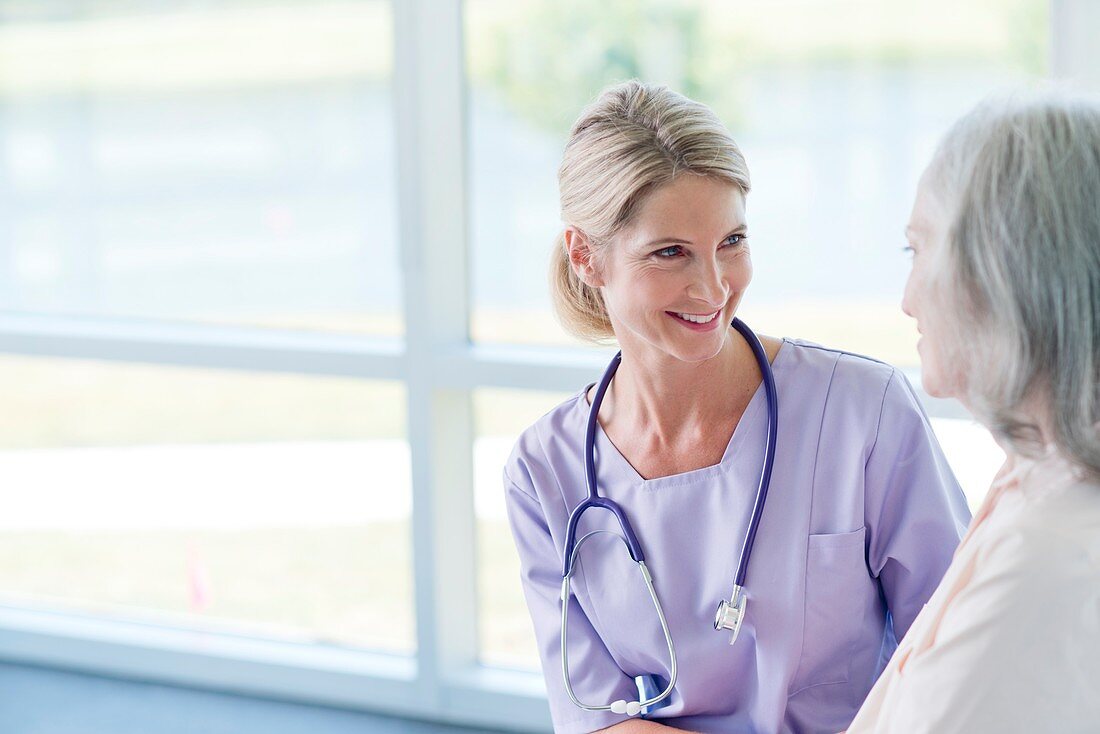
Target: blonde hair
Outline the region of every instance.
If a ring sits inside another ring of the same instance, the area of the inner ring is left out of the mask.
[[[933,279],[942,296],[939,319],[949,326],[946,355],[962,368],[967,401],[979,420],[1008,441],[1015,452],[1034,456],[1041,452],[1034,399],[1050,414],[1051,441],[1061,453],[1088,473],[1100,477],[1100,165],[1100,104],[1049,93],[984,103],[956,123],[943,140],[929,168],[929,183],[946,208],[948,220],[946,244]]]
[[[582,231],[597,254],[632,220],[648,194],[685,173],[726,181],[739,187],[744,195],[750,191],[749,173],[744,158],[730,134],[712,110],[663,86],[649,85],[635,80],[606,88],[594,103],[584,109],[572,128],[558,173],[562,222]],[[597,342],[615,337],[600,291],[584,283],[571,268],[563,232],[559,235],[553,251],[550,272],[553,300],[558,317],[568,332]]]

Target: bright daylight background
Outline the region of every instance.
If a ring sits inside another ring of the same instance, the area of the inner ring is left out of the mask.
[[[128,0],[0,2],[0,309],[12,313],[322,331],[403,339],[392,91],[392,10],[383,0],[171,2]],[[1041,0],[775,0],[465,0],[472,341],[576,346],[550,314],[545,283],[546,257],[557,229],[556,168],[569,123],[605,83],[635,76],[669,84],[717,109],[746,154],[755,184],[747,205],[757,274],[742,314],[757,330],[858,350],[917,372],[914,328],[897,308],[907,268],[902,235],[917,178],[938,137],[952,120],[990,92],[1047,75],[1047,4]],[[407,395],[403,382],[346,379],[0,354],[0,603],[287,639],[405,653],[414,651]],[[516,434],[564,395],[480,388],[474,392],[479,654],[486,664],[532,668],[537,662],[503,512],[499,470]],[[972,423],[944,418],[932,421],[973,504],[979,500],[1000,459],[995,445]]]

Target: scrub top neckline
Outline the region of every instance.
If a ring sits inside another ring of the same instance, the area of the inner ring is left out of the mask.
[[[600,473],[599,462],[601,458],[618,464],[622,475],[628,476],[632,485],[640,485],[648,489],[655,489],[660,486],[693,484],[710,478],[717,474],[724,472],[730,460],[736,455],[738,446],[746,440],[744,436],[766,405],[765,387],[762,380],[755,390],[732,433],[722,456],[718,463],[680,473],[645,479],[617,448],[604,431],[603,427],[597,420],[596,429],[597,475]],[[786,353],[790,351],[788,345],[793,343],[785,336],[781,341],[779,350],[770,364],[778,382],[777,370]],[[590,406],[587,395],[594,383],[590,383],[578,394],[578,405],[582,410],[582,416],[586,417]],[[762,432],[760,438],[762,446],[766,437]]]

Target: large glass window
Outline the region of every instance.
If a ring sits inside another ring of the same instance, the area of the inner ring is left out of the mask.
[[[986,428],[971,419],[932,418],[930,422],[952,469],[965,495],[971,511],[975,512],[985,497],[997,471],[1005,461],[1005,454]]]
[[[1044,0],[968,3],[964,8],[946,0],[915,4],[898,0],[790,0],[780,3],[651,0],[628,2],[466,0],[466,24],[470,88],[473,309],[472,334],[476,340],[516,342],[569,342],[551,316],[546,284],[548,254],[560,226],[555,174],[570,123],[605,84],[633,77],[666,84],[715,108],[747,157],[754,182],[747,206],[756,276],[741,310],[748,323],[764,333],[807,338],[915,366],[915,330],[897,307],[907,269],[902,234],[917,181],[938,137],[958,115],[997,88],[1039,78],[1045,71],[1047,14]]]
[[[1047,0],[928,0],[781,0],[463,0],[228,0],[219,3],[140,0],[20,0],[0,6],[0,347],[0,474],[9,500],[0,516],[0,603],[26,659],[89,665],[82,641],[43,637],[35,625],[72,614],[125,635],[140,628],[117,620],[208,631],[239,670],[207,679],[188,653],[139,638],[118,645],[118,663],[132,674],[449,720],[484,727],[549,725],[536,690],[537,652],[505,509],[500,471],[519,433],[570,394],[557,369],[591,380],[561,349],[479,349],[482,344],[577,346],[551,315],[546,270],[559,223],[556,173],[569,124],[606,84],[634,77],[666,84],[714,107],[742,146],[754,178],[748,208],[756,274],[741,314],[762,333],[807,338],[916,367],[913,328],[897,307],[907,264],[902,233],[919,173],[949,121],[991,91],[1045,75]],[[295,328],[402,338],[401,287],[428,288],[459,269],[470,272],[471,288],[431,294],[443,311],[471,309],[470,346],[445,325],[399,344],[301,336]],[[984,431],[970,421],[931,419],[972,506],[978,504],[1002,455]],[[473,453],[476,564],[468,561],[467,524],[449,522],[413,499],[447,493],[454,450]],[[426,140],[454,140],[466,124],[469,172],[461,152],[418,160]],[[469,202],[469,254],[463,233],[433,225],[453,202]],[[203,353],[201,363],[258,370],[175,367],[180,332]],[[272,329],[231,346],[205,323]],[[148,320],[140,328],[24,315]],[[465,53],[466,82],[431,70],[460,68]],[[337,370],[347,378],[294,374],[298,370]],[[466,428],[468,396],[475,412],[472,446]],[[412,471],[410,450],[434,471]],[[454,588],[476,588],[476,609]],[[476,663],[525,672],[469,671]],[[264,639],[322,644],[265,646]],[[70,357],[15,356],[22,349]]]
[[[7,4],[0,32],[0,310],[118,316],[371,332],[387,336],[401,333],[394,176],[396,168],[391,113],[392,20],[389,3],[372,1],[174,3],[98,0],[87,2]]]
[[[0,422],[0,471],[8,500],[0,520],[0,602],[25,606],[57,608],[190,627],[241,632],[260,637],[321,641],[400,652],[414,650],[409,519],[411,499],[404,388],[396,383],[25,357],[0,358],[0,414],[19,418]]]

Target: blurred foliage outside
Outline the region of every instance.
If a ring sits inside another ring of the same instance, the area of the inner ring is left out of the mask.
[[[706,102],[733,128],[739,123],[738,79],[755,69],[780,66],[947,66],[965,64],[1005,66],[1039,74],[1046,68],[1048,21],[1045,0],[975,0],[964,3],[943,0],[915,3],[893,0],[779,0],[763,3],[752,0],[612,0],[595,4],[581,0],[468,0],[465,6],[469,72],[474,85],[497,94],[528,123],[563,136],[579,110],[607,84],[635,77],[668,84],[687,96]]]
[[[668,83],[687,95],[706,101],[731,125],[737,122],[738,77],[755,68],[836,64],[887,66],[994,64],[1039,73],[1046,67],[1048,20],[1045,0],[930,0],[921,4],[890,0],[774,0],[612,0],[594,4],[583,0],[468,0],[464,5],[468,71],[474,85],[499,95],[529,123],[563,135],[578,111],[606,84],[635,77]],[[0,95],[147,89],[156,92],[189,87],[272,85],[353,77],[381,83],[391,76],[393,49],[391,10],[389,2],[266,2],[248,0],[192,7],[119,0],[83,4],[75,15],[71,3],[8,3],[0,14]]]

